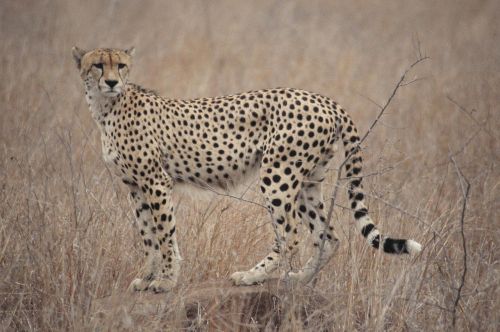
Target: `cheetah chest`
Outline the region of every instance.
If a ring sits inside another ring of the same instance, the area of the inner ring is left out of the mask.
[[[110,140],[102,138],[102,152],[104,161],[108,164],[112,164],[116,162],[118,155],[118,153],[116,149]]]
[[[102,135],[101,141],[102,145],[102,153],[103,159],[108,166],[113,172],[116,175],[120,175],[120,170],[117,164],[118,164],[119,154],[115,145],[106,135]]]

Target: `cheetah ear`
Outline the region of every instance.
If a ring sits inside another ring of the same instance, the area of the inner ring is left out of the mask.
[[[81,61],[83,57],[83,56],[88,52],[76,46],[75,45],[72,49],[72,54],[75,61],[77,65],[77,68],[80,69],[81,67]]]
[[[135,54],[135,47],[131,47],[127,49],[126,48],[125,53],[131,57],[133,57]]]

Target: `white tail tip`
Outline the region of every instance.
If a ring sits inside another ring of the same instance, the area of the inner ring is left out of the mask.
[[[413,240],[407,240],[406,242],[406,246],[408,251],[410,255],[415,255],[421,252],[422,248],[421,244]]]

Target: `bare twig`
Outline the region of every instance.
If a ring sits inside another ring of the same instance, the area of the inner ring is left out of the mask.
[[[422,57],[424,58],[419,58],[407,68],[401,77],[399,81],[393,90],[390,96],[367,131],[358,144],[358,147],[363,143],[366,138],[371,132],[382,116],[392,101],[400,87],[402,87],[409,71],[414,67],[425,60],[429,59],[429,57]],[[345,163],[350,156],[348,156],[344,162]]]
[[[425,221],[417,215],[407,211],[402,208],[391,203],[387,201],[381,197],[370,193],[364,193],[365,196],[382,203],[386,206],[391,208],[401,213],[402,214],[412,218],[418,222],[424,225],[436,235],[440,238],[442,238],[442,234],[433,227],[432,225]],[[351,211],[355,211],[354,209],[335,203],[333,203],[337,206],[343,209]],[[347,189],[347,186],[343,185],[338,185],[340,188]],[[323,203],[327,202],[328,200],[327,198]],[[338,184],[333,184],[336,186]]]
[[[377,108],[381,109],[384,107],[381,105],[372,98],[361,93],[359,93],[360,96],[366,99],[370,102],[376,106],[377,106]]]
[[[426,56],[422,57],[420,52],[417,60],[407,67],[392,91],[389,97],[368,129],[356,146],[345,158],[339,167],[339,170],[337,174],[336,183],[333,193],[331,196],[331,203],[328,211],[324,229],[327,230],[330,226],[331,221],[337,195],[340,185],[342,170],[347,162],[355,152],[357,152],[360,147],[377,124],[393,100],[396,94],[401,87],[404,86],[407,75],[415,66],[429,58]],[[320,252],[318,262],[321,262],[322,255],[324,254],[324,249],[326,238],[324,235],[320,245]],[[315,285],[317,280],[315,278],[320,268],[319,263],[317,265],[311,279],[314,279],[313,284],[313,288]]]
[[[408,82],[403,83],[399,86],[402,87],[403,87],[419,81],[427,79],[429,77],[421,77],[414,79]]]
[[[460,226],[462,242],[463,252],[463,269],[460,284],[458,288],[452,311],[452,326],[455,327],[456,323],[456,313],[459,302],[461,298],[461,293],[465,282],[467,271],[467,251],[465,233],[464,228],[464,224],[465,216],[469,194],[470,188],[470,184],[466,177],[462,173],[454,157],[452,155],[450,158],[456,170],[460,185],[462,193],[462,198],[463,202],[462,207],[460,221]]]
[[[477,120],[471,113],[473,112],[470,112],[464,107],[457,102],[448,95],[447,94],[447,99],[456,106],[457,106],[458,109],[465,114],[480,128],[489,136],[492,138],[493,138],[493,136],[490,131],[486,128],[483,126],[487,123],[482,123]]]
[[[440,161],[433,166],[433,168],[440,167],[446,165],[448,165],[450,161],[450,157],[455,157],[463,153],[467,147],[471,144],[480,133],[484,131],[489,137],[494,138],[490,131],[485,127],[489,120],[489,117],[481,122],[475,118],[472,114],[472,112],[468,111],[465,107],[461,105],[449,96],[446,98],[457,107],[459,111],[467,115],[467,116],[477,127],[464,141],[461,145],[456,151],[450,152],[450,154],[441,161]]]

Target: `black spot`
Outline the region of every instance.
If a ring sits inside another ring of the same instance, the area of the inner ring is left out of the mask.
[[[355,187],[359,187],[360,183],[361,185],[361,180],[359,179],[355,179],[357,180],[353,180],[351,183],[352,186]]]
[[[287,233],[290,232],[291,228],[290,224],[286,224],[285,229],[285,230]]]
[[[268,186],[271,185],[271,181],[268,177],[264,177],[263,180],[264,184]]]
[[[384,242],[384,252],[393,254],[408,253],[409,253],[406,246],[406,240],[400,239],[396,239],[386,238]]]
[[[366,208],[362,208],[362,209],[356,211],[354,215],[355,219],[359,219],[367,215],[368,212]]]
[[[361,231],[362,235],[366,238],[371,232],[375,227],[374,224],[370,223],[363,227]]]
[[[291,203],[286,203],[284,209],[285,207],[285,212],[289,212],[291,209]]]
[[[273,205],[277,207],[279,207],[281,204],[282,203],[280,199],[273,199],[272,202]]]
[[[288,190],[289,189],[289,185],[285,183],[280,186],[280,190],[283,192]]]
[[[281,180],[281,177],[280,176],[276,174],[276,175],[273,176],[273,180],[276,184],[277,183]]]
[[[355,196],[355,200],[360,201],[364,199],[364,194],[362,193],[357,193]]]

